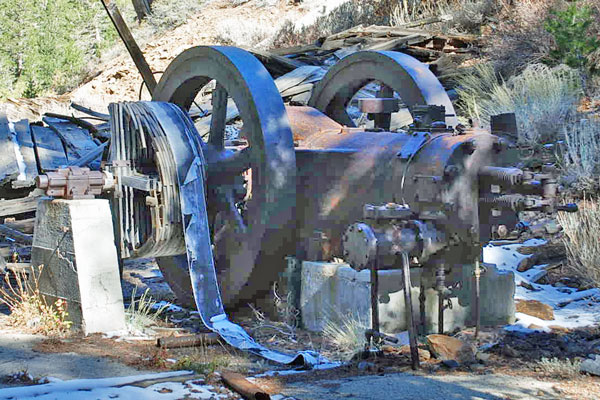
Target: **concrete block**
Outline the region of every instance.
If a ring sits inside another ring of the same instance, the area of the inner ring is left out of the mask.
[[[301,280],[300,309],[304,327],[312,331],[321,331],[329,320],[339,321],[346,316],[351,315],[369,325],[371,320],[370,299],[370,274],[368,270],[356,271],[347,264],[303,261],[302,265]],[[481,317],[482,325],[500,325],[514,322],[514,298],[515,286],[513,274],[499,271],[492,265],[488,265],[481,279]],[[379,311],[381,328],[384,332],[397,333],[406,330],[405,314],[404,290],[401,270],[379,270]],[[472,266],[465,266],[462,270],[461,285],[452,292],[450,299],[453,308],[445,310],[444,330],[448,331],[474,325],[473,282]],[[425,328],[427,333],[438,333],[438,296],[436,291],[432,288],[425,291]],[[420,319],[419,300],[422,269],[414,267],[411,271],[413,314]]]
[[[85,334],[125,330],[125,317],[118,262],[111,213],[108,200],[89,200],[49,200],[41,201],[38,206],[32,251],[32,265],[36,267],[43,266],[39,280],[40,291],[52,302],[59,298],[67,301],[69,317],[73,322],[74,327],[80,327]]]

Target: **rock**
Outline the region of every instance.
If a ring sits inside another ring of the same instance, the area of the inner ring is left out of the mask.
[[[509,345],[505,345],[502,349],[502,354],[508,357],[517,358],[521,354]]]
[[[479,351],[476,355],[476,358],[479,362],[484,363],[488,362],[491,356],[490,354]]]
[[[450,336],[438,334],[434,334],[427,336],[427,343],[432,354],[437,358],[443,360],[455,360],[458,362],[468,364],[475,361],[476,348],[471,344]]]
[[[562,229],[562,227],[554,220],[550,220],[549,222],[544,225],[545,229],[548,234],[555,234],[561,231]]]
[[[562,326],[556,325],[551,325],[547,327],[553,331],[551,332],[557,333],[561,333],[565,334],[570,332],[571,331],[567,328]]]
[[[470,369],[475,372],[479,372],[485,370],[485,366],[484,365],[479,363],[475,363],[475,364],[468,365]]]
[[[459,363],[455,360],[443,360],[442,363],[445,366],[451,369],[454,369],[459,367]]]
[[[600,357],[597,355],[591,355],[592,358],[584,360],[581,364],[580,366],[580,370],[581,372],[585,372],[590,374],[600,376]]]
[[[539,325],[535,324],[530,324],[528,327],[528,329],[540,331],[543,331],[543,327]]]
[[[418,348],[418,352],[420,361],[426,361],[430,359],[431,358],[431,354],[428,350],[424,349]],[[408,345],[404,345],[398,350],[400,350],[399,354],[405,355],[409,357],[411,356],[410,346]]]
[[[524,272],[532,268],[536,263],[537,258],[536,255],[532,255],[532,256],[522,259],[519,263],[517,267],[517,271],[522,272]]]
[[[522,313],[539,318],[543,320],[554,320],[554,315],[553,308],[546,304],[540,302],[536,300],[519,300],[516,304],[516,311]]]
[[[358,363],[357,368],[361,371],[371,371],[375,369],[375,364],[371,362],[363,361],[362,361]]]

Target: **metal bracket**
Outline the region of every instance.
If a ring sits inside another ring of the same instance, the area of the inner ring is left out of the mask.
[[[419,150],[423,145],[432,135],[428,132],[413,132],[412,136],[402,148],[397,155],[402,161],[407,160]]]

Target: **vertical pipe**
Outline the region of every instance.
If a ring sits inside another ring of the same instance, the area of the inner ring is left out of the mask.
[[[475,269],[474,273],[475,277],[475,320],[476,324],[475,331],[475,338],[477,338],[479,334],[480,328],[480,279],[481,273],[479,257],[477,257],[475,261]]]
[[[402,251],[401,256],[402,260],[404,291],[405,300],[406,320],[407,328],[409,336],[409,340],[411,355],[411,366],[413,370],[418,369],[420,365],[419,360],[417,340],[415,324],[412,309],[411,285],[410,272],[410,265],[408,253]]]
[[[372,324],[372,329],[375,333],[379,333],[379,324],[378,301],[378,272],[377,257],[374,258],[376,259],[371,262],[371,294]]]
[[[418,329],[419,333],[424,334],[425,334],[426,330],[426,316],[425,309],[426,303],[425,286],[423,282],[423,278],[421,278],[420,292],[419,297],[420,324],[419,325]]]
[[[445,284],[445,266],[443,262],[440,262],[436,270],[436,289],[438,293],[438,333],[443,335],[444,329],[444,316]]]

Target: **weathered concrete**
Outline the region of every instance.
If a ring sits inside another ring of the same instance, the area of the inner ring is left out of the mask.
[[[303,325],[309,330],[321,331],[329,319],[339,320],[344,316],[352,315],[366,324],[370,323],[370,274],[368,270],[357,272],[347,264],[340,264],[306,261],[302,263],[300,305]],[[512,272],[506,273],[499,271],[493,265],[488,265],[481,279],[481,321],[483,325],[500,325],[514,322],[514,300],[515,284]],[[403,284],[401,270],[387,270],[379,272],[379,312],[382,331],[394,333],[406,330]],[[444,331],[450,331],[458,327],[474,325],[474,308],[472,303],[473,283],[472,270],[464,267],[461,288],[454,289],[450,298],[453,307],[444,312]],[[425,294],[426,332],[437,332],[438,293],[433,289],[427,289]],[[419,303],[421,269],[414,267],[411,271],[413,312],[416,318],[420,316]]]
[[[283,388],[282,395],[305,400],[351,400],[355,399],[386,400],[426,400],[437,399],[444,400],[448,399],[465,400],[494,400],[511,399],[530,400],[541,399],[552,400],[565,399],[563,395],[554,390],[555,382],[544,382],[528,377],[518,377],[497,374],[487,375],[435,375],[391,374],[384,376],[366,376],[333,380],[313,381],[309,384],[305,382],[294,383]]]
[[[32,265],[36,267],[43,266],[39,280],[40,291],[52,302],[59,298],[67,301],[69,316],[75,326],[81,327],[85,333],[118,331],[125,329],[125,319],[118,263],[111,215],[108,200],[49,200],[41,201],[38,206],[32,253]]]

